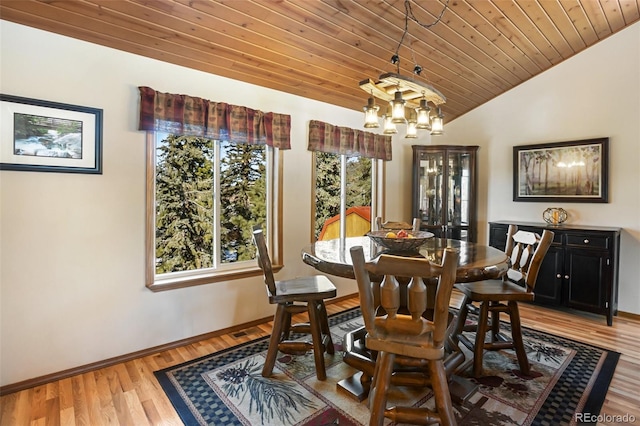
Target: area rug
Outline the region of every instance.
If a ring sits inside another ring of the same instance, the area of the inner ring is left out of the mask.
[[[261,373],[269,338],[259,339],[154,373],[185,425],[279,425],[367,425],[370,418],[366,400],[360,403],[336,389],[336,383],[357,372],[342,361],[342,340],[345,333],[363,326],[360,310],[356,308],[330,317],[330,326],[336,349],[335,356],[326,355],[327,381],[317,381],[315,374],[313,354],[291,356],[280,353],[272,378],[262,378]],[[486,353],[484,360],[484,376],[474,380],[479,390],[463,404],[454,404],[458,425],[550,425],[575,424],[580,414],[598,415],[600,411],[620,354],[556,336],[524,328],[523,331],[532,373],[526,377],[519,374],[515,352],[506,350]],[[415,406],[434,405],[431,390],[396,386],[390,395],[388,405],[398,404]],[[470,368],[459,375],[469,375]]]

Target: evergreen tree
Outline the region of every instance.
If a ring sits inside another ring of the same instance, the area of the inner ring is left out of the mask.
[[[372,166],[371,159],[363,157],[352,157],[347,163],[347,207],[358,206],[371,206],[372,178],[371,170]]]
[[[316,152],[316,171],[315,194],[316,201],[315,212],[315,235],[317,239],[326,220],[340,213],[340,157],[339,155],[320,152]]]
[[[266,200],[266,147],[257,145],[234,144],[223,142],[221,146],[222,157],[220,191],[221,215],[220,221],[221,231],[221,258],[223,262],[228,262],[254,259],[255,250],[252,239],[252,228],[254,224],[265,224],[267,211]]]
[[[316,152],[316,184],[315,188],[316,194],[315,235],[317,239],[326,220],[340,213],[340,155]],[[371,206],[372,177],[371,172],[372,160],[364,157],[349,157],[347,161],[347,183],[346,188],[347,208],[354,206]]]
[[[169,135],[158,147],[158,158],[156,172],[156,273],[162,273],[204,268],[213,266],[213,183],[212,164],[214,153],[212,140],[201,138]]]

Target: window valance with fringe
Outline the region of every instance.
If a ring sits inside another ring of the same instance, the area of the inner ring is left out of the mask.
[[[197,136],[217,140],[223,140],[235,143],[250,144],[264,144],[281,149],[290,149],[290,137],[291,119],[289,115],[270,112],[266,113],[245,107],[216,102],[190,96],[158,92],[148,87],[139,87],[140,95],[140,113],[139,130],[158,131],[179,135]]]
[[[349,128],[336,126],[316,120],[311,120],[309,124],[309,131],[308,150],[353,156],[359,156],[390,161],[392,158],[391,143],[391,137]]]

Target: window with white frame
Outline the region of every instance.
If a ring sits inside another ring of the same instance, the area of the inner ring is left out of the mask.
[[[315,214],[314,233],[315,240],[326,240],[340,237],[340,218],[346,217],[345,226],[345,237],[365,235],[371,228],[371,222],[378,209],[377,197],[379,180],[377,171],[382,161],[369,158],[321,152],[314,152],[315,174],[314,197]]]
[[[188,95],[160,92],[148,87],[140,86],[139,130],[147,131],[145,265],[146,287],[156,291],[228,280],[263,274],[254,258],[255,249],[252,239],[254,224],[264,229],[275,271],[281,267],[282,245],[279,240],[282,217],[282,151],[290,149],[291,116],[285,114],[262,111]]]
[[[275,228],[273,213],[279,194],[273,189],[281,187],[276,183],[278,160],[274,148],[263,145],[234,144],[226,141],[214,140],[201,137],[176,135],[150,131],[147,176],[148,209],[147,214],[148,246],[147,285],[157,289],[162,289],[214,282],[219,280],[245,276],[252,270],[256,271],[255,250],[252,238],[252,225],[263,225],[268,235]]]
[[[366,235],[371,229],[372,219],[381,214],[382,207],[379,201],[383,199],[382,189],[384,162],[391,160],[391,137],[341,126],[337,126],[317,120],[309,121],[308,150],[313,152],[313,174],[314,178],[313,193],[313,240],[325,240]]]

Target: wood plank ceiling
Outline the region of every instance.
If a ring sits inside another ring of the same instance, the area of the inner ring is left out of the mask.
[[[0,18],[6,20],[156,59],[360,111],[369,96],[357,85],[362,80],[397,70],[390,60],[402,36],[405,24],[405,0],[202,0],[1,0]],[[431,84],[446,96],[445,121],[450,121],[613,34],[640,19],[640,0],[450,0],[441,21],[429,30],[410,20],[407,34],[399,51],[400,73]],[[433,23],[448,0],[411,0],[411,9],[421,24]],[[412,73],[416,63],[424,69],[419,77]]]

